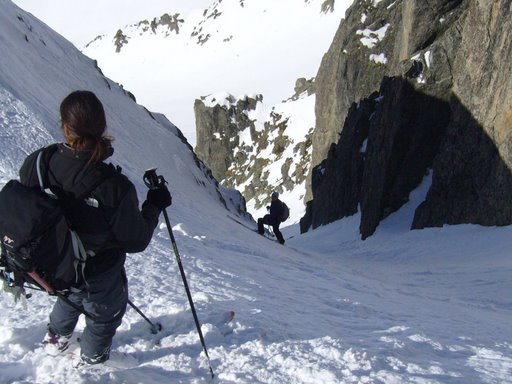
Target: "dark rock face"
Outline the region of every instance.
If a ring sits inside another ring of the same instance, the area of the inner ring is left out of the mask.
[[[312,183],[314,198],[308,207],[311,212],[311,223],[304,219],[301,228],[316,227],[356,213],[360,205],[361,215],[360,231],[363,239],[372,234],[381,220],[401,207],[408,199],[409,193],[419,185],[428,168],[432,167],[433,159],[439,149],[440,142],[450,118],[450,109],[447,102],[426,95],[418,91],[404,78],[384,78],[379,94],[375,92],[371,97],[351,106],[338,142],[332,145],[326,160],[313,171]]]
[[[441,151],[434,164],[433,181],[425,202],[418,208],[412,228],[462,223],[476,223],[484,225],[509,225],[512,221],[511,187],[512,145],[512,0],[488,2],[472,1],[462,31],[462,42],[453,64],[457,70],[454,77],[453,96],[450,103],[453,116],[443,142]]]
[[[370,129],[361,190],[361,218],[360,231],[363,239],[372,234],[381,220],[398,209],[408,201],[409,193],[419,185],[427,171],[432,165],[434,157],[438,151],[440,142],[450,118],[450,109],[447,103],[419,92],[408,82],[400,78],[384,79],[381,89],[382,100],[378,104],[374,114],[370,120]]]
[[[314,140],[322,132],[332,140],[333,134],[342,129],[336,145],[330,144],[327,157],[312,173],[311,185],[314,199],[307,206],[306,216],[301,220],[301,231],[353,214],[359,209],[361,214],[360,231],[363,239],[374,232],[380,221],[408,201],[409,194],[421,181],[426,171],[432,169],[432,183],[425,201],[417,208],[411,228],[442,226],[443,224],[475,223],[484,225],[508,225],[512,223],[512,2],[509,0],[487,2],[477,0],[397,1],[391,9],[385,0],[365,15],[390,24],[386,37],[379,42],[389,60],[370,75],[360,74],[373,70],[356,55],[351,55],[347,32],[355,28],[342,25],[317,75],[317,129],[321,130],[313,137],[316,150],[327,143]],[[359,103],[359,110],[353,102],[359,99],[361,89],[369,96],[373,81],[384,72],[400,76],[383,79],[378,96],[373,95]],[[357,1],[347,14],[347,22],[361,23],[353,14],[360,14],[369,2]],[[341,116],[347,116],[344,125],[339,124]],[[333,56],[336,49],[346,55]],[[359,73],[352,72],[359,67]]]
[[[356,0],[346,13],[328,51],[324,56],[316,78],[316,126],[313,136],[312,166],[316,166],[325,158],[332,143],[336,143],[351,104],[367,97],[373,92],[377,91],[384,76],[403,76],[410,71],[413,64],[412,57],[424,69],[424,73],[416,73],[414,79],[422,75],[422,80],[431,85],[436,82],[445,90],[451,86],[454,55],[460,40],[460,19],[464,17],[469,0],[435,0],[431,1],[415,0],[400,1],[384,0],[374,6],[372,1]],[[312,197],[309,187],[306,202]],[[431,57],[435,58],[435,66],[429,63]]]
[[[425,201],[418,207],[411,228],[421,228],[449,224],[472,223],[491,226],[496,225],[508,225],[512,223],[512,175],[509,167],[501,156],[496,144],[458,99],[454,95],[451,105],[453,118],[443,139],[443,144],[434,164],[433,182]]]
[[[352,215],[357,212],[360,196],[367,142],[370,126],[370,117],[374,112],[376,107],[378,94],[374,94],[370,98],[362,100],[359,104],[353,104],[345,122],[346,128],[342,131],[337,145],[332,144],[326,159],[312,171],[312,184],[315,198],[313,204],[311,223],[314,228],[321,224],[334,221],[341,217]],[[304,221],[304,225],[309,224]]]

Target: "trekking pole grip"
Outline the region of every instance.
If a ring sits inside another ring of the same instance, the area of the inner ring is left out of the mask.
[[[156,172],[156,168],[152,168],[147,170],[146,170],[143,177],[144,182],[149,189],[157,189],[163,185],[165,185],[166,181],[163,176],[159,176]]]

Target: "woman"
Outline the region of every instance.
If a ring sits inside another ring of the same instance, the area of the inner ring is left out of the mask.
[[[94,204],[73,204],[68,216],[88,252],[95,255],[89,258],[67,298],[95,318],[86,317],[86,326],[80,338],[81,358],[83,362],[91,364],[101,363],[109,359],[112,339],[124,316],[128,299],[127,284],[124,267],[126,253],[142,252],[151,240],[160,212],[172,202],[170,194],[166,187],[150,190],[140,211],[135,186],[122,174],[104,162],[113,152],[111,145],[112,139],[106,135],[106,120],[102,103],[91,91],[74,91],[61,102],[60,112],[65,143],[58,143],[47,163],[49,182],[52,190],[57,190],[64,194],[91,172],[95,172],[104,179],[89,195]],[[43,341],[44,348],[58,352],[66,350],[80,315],[79,311],[59,298],[50,315],[47,334]],[[20,171],[20,181],[27,186],[39,186],[35,161],[40,150],[27,157]]]

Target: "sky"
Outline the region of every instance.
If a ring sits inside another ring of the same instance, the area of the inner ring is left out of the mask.
[[[71,0],[13,0],[15,4],[36,16],[53,29],[79,47],[83,46],[99,34],[106,33],[130,23],[146,18],[152,18],[166,12],[172,11],[176,9],[184,10],[205,8],[212,3],[212,0],[132,0],[89,0],[85,1]]]
[[[87,85],[103,101],[115,140],[113,160],[134,183],[142,200],[146,191],[142,178],[143,170],[154,167],[168,180],[174,203],[167,211],[197,312],[217,384],[413,383],[432,384],[512,384],[512,257],[512,226],[490,227],[463,225],[409,231],[412,214],[427,192],[430,176],[411,194],[409,203],[381,223],[373,237],[360,241],[358,214],[299,236],[297,225],[285,228],[285,246],[254,233],[255,222],[238,217],[244,226],[227,217],[235,215],[236,193],[222,190],[227,209],[221,201],[214,183],[197,167],[189,147],[182,143],[173,126],[161,115],[150,115],[127,96],[120,87],[97,71],[93,62],[28,15],[20,13],[7,1],[0,1],[0,34],[0,51],[9,53],[0,56],[0,143],[3,149],[0,161],[0,187],[15,175],[25,156],[36,148],[62,138],[57,115],[59,102],[70,88]],[[47,316],[54,299],[38,291],[27,301],[15,302],[7,292],[0,293],[0,382],[20,384],[33,383],[65,384],[70,383],[211,383],[207,361],[197,333],[166,226],[162,219],[146,252],[128,255],[127,268],[130,298],[153,322],[161,324],[163,329],[154,336],[145,320],[130,308],[115,337],[110,363],[77,369],[72,366],[79,352],[77,340],[86,324],[82,318],[77,326],[69,353],[55,357],[47,355],[40,343],[46,331]],[[234,320],[227,321],[227,312],[235,311]]]

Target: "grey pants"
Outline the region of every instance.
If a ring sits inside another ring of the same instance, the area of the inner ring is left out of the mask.
[[[81,355],[86,362],[93,363],[100,363],[108,359],[113,337],[122,320],[127,307],[128,293],[124,269],[111,274],[105,274],[101,277],[87,280],[88,289],[84,289],[79,292],[73,292],[66,297],[85,311],[95,316],[95,320],[86,317],[86,326],[80,339]],[[49,330],[55,334],[65,336],[72,334],[81,313],[63,300],[59,298],[54,306],[50,316]]]
[[[279,231],[280,222],[274,219],[268,214],[263,217],[264,218],[259,218],[258,221],[258,233],[262,235],[264,234],[264,224],[268,225],[272,225],[274,233],[279,243],[284,244],[285,241],[282,234],[280,230]]]

